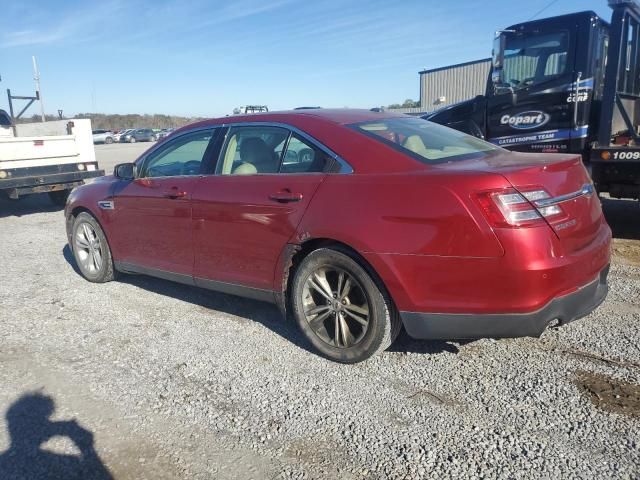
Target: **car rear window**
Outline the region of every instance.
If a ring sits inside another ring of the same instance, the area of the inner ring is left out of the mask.
[[[361,122],[350,126],[374,139],[386,144],[426,164],[433,164],[486,156],[502,151],[502,149],[480,139],[452,129],[421,119],[409,117],[405,118],[388,118],[375,121]]]

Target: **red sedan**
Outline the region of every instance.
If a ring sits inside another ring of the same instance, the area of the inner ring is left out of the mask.
[[[118,272],[150,275],[231,294],[277,303],[283,311],[290,310],[310,343],[327,358],[346,363],[361,361],[390,346],[403,325],[411,337],[423,339],[468,339],[484,337],[539,336],[551,322],[563,324],[587,315],[606,297],[611,233],[602,213],[600,202],[579,156],[512,153],[456,131],[423,120],[400,115],[353,110],[302,110],[214,119],[184,127],[144,153],[135,163],[117,165],[114,174],[72,191],[65,209],[69,244],[84,278],[94,282],[112,281]]]

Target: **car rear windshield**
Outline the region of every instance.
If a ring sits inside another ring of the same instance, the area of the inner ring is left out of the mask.
[[[375,121],[369,121],[350,125],[355,129],[412,157],[426,164],[434,164],[487,156],[502,151],[502,149],[480,139],[452,129],[422,119],[406,117],[408,118],[388,118]]]

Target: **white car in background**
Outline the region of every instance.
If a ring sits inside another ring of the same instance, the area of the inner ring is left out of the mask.
[[[93,144],[101,143],[110,144],[114,142],[114,135],[111,131],[107,130],[92,130],[93,138]]]
[[[122,136],[127,134],[128,133],[133,131],[135,129],[123,129],[114,134],[114,141],[116,142],[120,142]]]
[[[174,131],[177,129],[173,128],[167,128],[160,130],[161,131],[157,133],[157,138],[160,139],[164,138],[169,135]]]

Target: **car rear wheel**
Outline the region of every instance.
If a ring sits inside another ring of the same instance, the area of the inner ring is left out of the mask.
[[[75,218],[72,230],[72,234],[71,245],[76,262],[81,273],[87,280],[97,283],[103,283],[113,280],[115,276],[112,258],[109,246],[105,235],[99,224],[93,216],[86,212],[82,212]]]
[[[299,326],[306,337],[321,354],[334,361],[345,363],[356,363],[367,359],[375,354],[388,348],[399,332],[401,324],[395,309],[383,288],[378,286],[370,274],[357,262],[347,254],[333,249],[322,248],[312,252],[301,262],[294,275],[291,292],[293,313]]]

